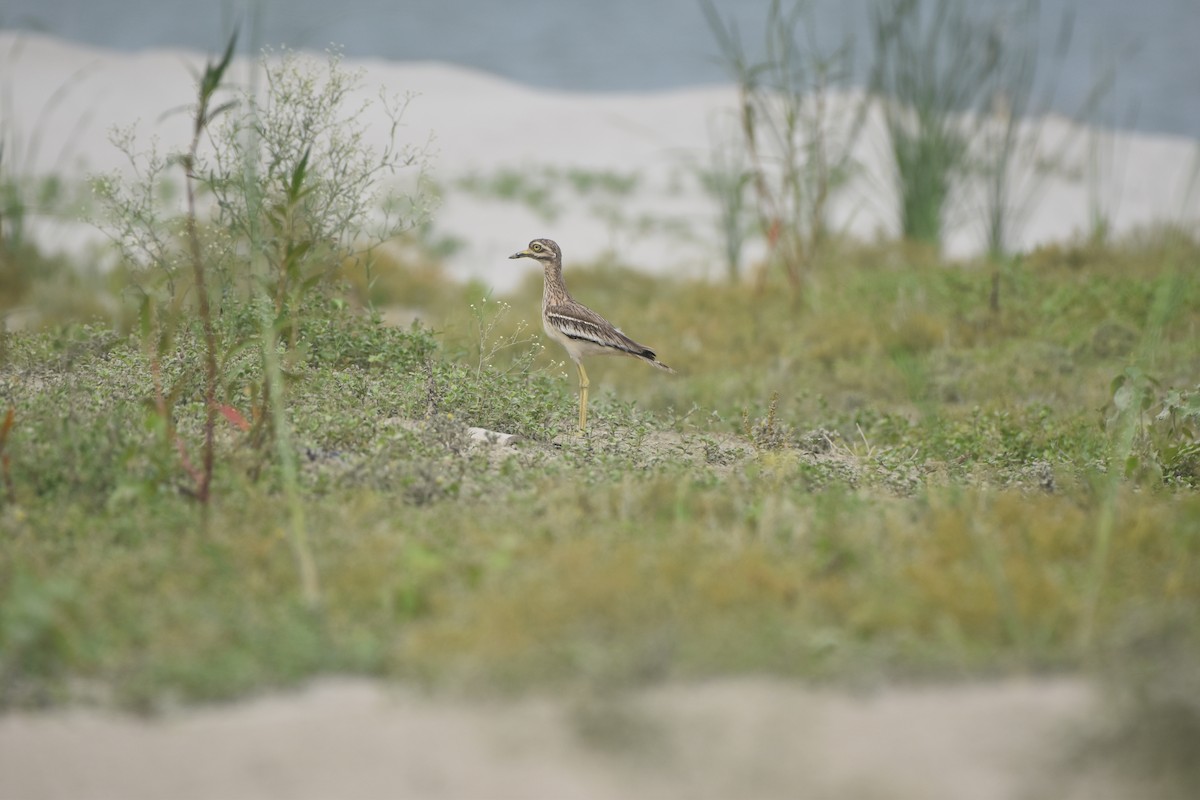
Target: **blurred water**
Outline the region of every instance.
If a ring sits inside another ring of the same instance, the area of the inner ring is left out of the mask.
[[[349,57],[397,60],[439,60],[470,66],[536,86],[577,91],[650,90],[727,81],[698,0],[212,0],[6,0],[0,8],[0,27],[38,30],[85,43],[121,49],[181,46],[215,52],[236,19],[253,18],[256,43],[320,49],[337,43]],[[1071,45],[1064,59],[1043,58],[1046,81],[1055,87],[1054,110],[1075,114],[1106,68],[1117,65],[1115,90],[1092,120],[1110,126],[1200,136],[1200,0],[1042,0],[1039,14],[1042,41],[1050,51],[1065,13],[1073,12]],[[813,19],[824,40],[836,43],[847,33],[854,35],[865,64],[867,47],[866,0],[812,0]],[[768,0],[713,0],[723,17],[734,19],[748,44],[760,39]],[[977,14],[1011,13],[1022,4],[1013,0],[965,0]]]

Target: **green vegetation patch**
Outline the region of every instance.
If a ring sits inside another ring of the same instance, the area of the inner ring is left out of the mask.
[[[1040,251],[1012,267],[1001,312],[980,308],[972,271],[916,261],[873,267],[879,251],[846,251],[859,268],[830,276],[811,306],[747,288],[580,269],[579,293],[620,320],[639,320],[681,373],[670,379],[618,363],[593,368],[594,422],[586,439],[573,436],[575,385],[526,334],[536,295],[455,310],[475,340],[389,326],[340,302],[314,298],[292,320],[294,344],[277,343],[296,476],[290,484],[270,418],[257,419],[261,341],[235,312],[217,321],[221,341],[239,342],[221,357],[212,501],[197,503],[183,458],[195,459],[203,436],[203,337],[193,321],[177,326],[167,347],[101,326],[74,326],[4,337],[0,605],[0,698],[9,707],[90,698],[139,707],[236,695],[333,671],[395,676],[449,688],[522,689],[583,683],[620,686],[677,677],[762,673],[836,681],[1090,669],[1136,663],[1134,642],[1193,642],[1200,625],[1200,507],[1196,486],[1197,391],[1178,378],[1195,374],[1193,289],[1174,282],[1170,258],[1133,249],[1120,269],[1094,268],[1088,282],[1060,251]],[[1078,330],[1108,324],[1130,331],[1129,346],[1099,348]],[[297,524],[319,589],[316,605],[306,598]],[[516,446],[473,439],[471,426],[520,435]],[[639,290],[617,293],[607,281],[624,276]],[[1163,311],[1163,285],[1181,296]]]

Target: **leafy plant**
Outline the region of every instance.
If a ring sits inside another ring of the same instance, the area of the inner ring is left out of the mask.
[[[416,223],[427,210],[418,178],[415,192],[398,201],[388,181],[403,169],[423,167],[423,148],[398,143],[397,134],[407,99],[380,97],[390,137],[381,153],[366,144],[365,121],[372,102],[347,110],[346,103],[359,87],[362,74],[342,71],[339,54],[330,53],[323,71],[291,52],[276,60],[264,55],[260,66],[267,86],[262,97],[248,89],[220,103],[216,96],[237,44],[233,36],[218,63],[210,63],[199,77],[191,143],[183,153],[161,155],[156,143],[143,152],[129,131],[113,135],[135,169],[132,183],[110,175],[97,181],[98,192],[109,208],[109,233],[133,266],[131,288],[139,299],[142,333],[156,364],[173,347],[179,328],[188,324],[189,303],[193,303],[206,347],[203,363],[205,420],[201,463],[193,466],[175,429],[173,405],[188,377],[172,387],[161,382],[157,365],[155,399],[167,446],[179,452],[183,468],[196,479],[196,496],[207,501],[212,477],[212,443],[218,413],[243,430],[253,425],[251,440],[262,443],[269,432],[286,442],[280,358],[297,359],[302,316],[312,305],[313,293],[336,293],[335,277],[343,265],[357,259],[370,269],[372,247]],[[254,406],[247,415],[217,400],[220,384],[247,346],[260,355],[259,373],[246,387]],[[184,168],[185,208],[181,219],[169,213],[169,171],[175,163]],[[201,193],[215,202],[205,213],[200,209]],[[280,458],[292,458],[281,444]],[[218,316],[224,331],[215,330]]]
[[[1003,53],[990,25],[974,20],[960,0],[882,0],[870,10],[876,56],[871,83],[882,105],[894,168],[901,230],[906,238],[935,245],[941,244],[948,207],[968,174],[970,147],[990,85],[1001,66]]]
[[[516,327],[508,332],[502,332],[505,318],[511,310],[511,305],[504,300],[494,301],[485,296],[478,303],[470,305],[471,315],[476,329],[478,353],[476,371],[481,373],[485,368],[499,371],[506,374],[514,371],[520,374],[528,373],[535,359],[545,349],[538,335],[529,331],[528,323],[523,319],[517,322]],[[497,359],[503,353],[509,360],[509,364],[502,368]]]
[[[1135,367],[1130,367],[1111,381],[1111,398],[1104,408],[1103,423],[1106,430],[1119,431],[1121,425],[1126,424],[1132,427],[1132,439],[1129,452],[1122,466],[1127,477],[1153,475],[1160,479],[1194,486],[1200,479],[1200,386],[1190,390],[1176,388],[1164,389],[1159,381]]]
[[[794,434],[786,424],[781,423],[777,417],[778,404],[779,400],[778,392],[773,392],[769,400],[765,417],[761,417],[752,421],[748,410],[743,410],[742,419],[742,435],[760,450],[776,450],[784,447],[794,439]]]
[[[328,52],[324,67],[287,50],[277,58],[266,52],[259,64],[266,88],[261,96],[248,88],[239,93],[237,106],[214,131],[212,151],[197,164],[197,175],[216,201],[212,221],[224,236],[215,241],[222,267],[222,298],[235,293],[243,297],[255,296],[261,287],[272,301],[277,318],[302,305],[306,295],[331,281],[346,262],[356,258],[370,271],[372,248],[418,225],[428,212],[428,197],[422,190],[425,148],[398,141],[398,133],[410,98],[386,95],[349,105],[361,87],[363,73],[343,70],[339,52]],[[378,109],[389,131],[381,151],[367,144],[367,122]],[[414,189],[401,196],[393,182],[406,170],[415,170]],[[244,257],[247,245],[255,257]]]

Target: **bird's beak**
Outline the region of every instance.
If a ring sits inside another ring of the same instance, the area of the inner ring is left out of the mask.
[[[532,251],[526,249],[510,255],[508,259],[516,259],[526,257],[533,257]]]

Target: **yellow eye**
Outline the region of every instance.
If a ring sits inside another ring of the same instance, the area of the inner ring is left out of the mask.
[[[545,248],[539,243],[533,243],[530,249],[535,252],[540,252]]]

